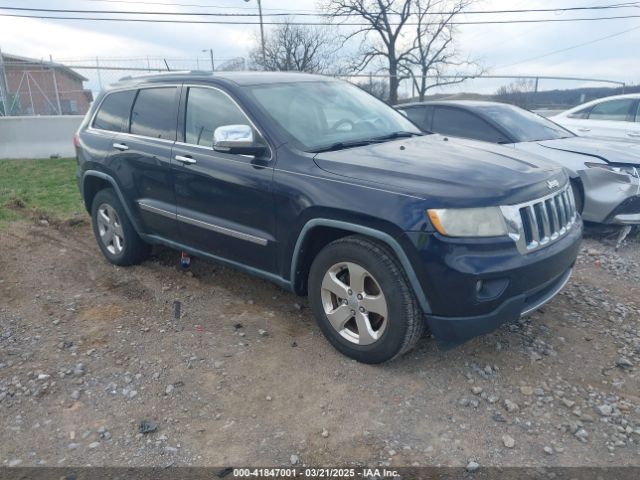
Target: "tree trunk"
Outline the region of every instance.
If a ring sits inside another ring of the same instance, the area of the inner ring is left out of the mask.
[[[397,104],[398,100],[398,92],[399,82],[397,68],[397,63],[395,59],[390,58],[389,61],[389,104],[393,105]]]

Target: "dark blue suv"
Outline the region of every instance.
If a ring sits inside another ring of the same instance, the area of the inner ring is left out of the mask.
[[[152,244],[161,244],[234,267],[270,280],[301,295],[306,294],[322,332],[339,351],[362,362],[380,363],[411,349],[428,327],[442,346],[453,346],[532,311],[553,297],[568,280],[578,251],[582,229],[565,172],[560,167],[534,165],[526,154],[488,144],[424,134],[400,113],[350,84],[319,76],[287,73],[171,73],[124,79],[99,96],[76,135],[78,183],[100,248],[110,263],[127,266],[142,261]]]

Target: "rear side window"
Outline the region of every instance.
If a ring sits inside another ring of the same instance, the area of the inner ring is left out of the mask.
[[[165,139],[174,141],[176,137],[177,107],[176,102],[177,87],[164,87],[160,88],[148,88],[140,90],[134,104],[131,116],[131,133],[144,136],[155,138]]]
[[[495,143],[504,142],[505,138],[500,132],[488,123],[477,116],[468,112],[462,110],[450,108],[436,108],[434,114],[432,130],[436,133],[458,137],[468,138]]]
[[[633,104],[633,100],[629,99],[619,99],[605,102],[595,105],[591,110],[588,118],[594,120],[626,121],[630,112],[631,108]]]
[[[126,132],[128,128],[129,117],[136,90],[129,91],[115,92],[107,95],[101,104],[95,118],[92,126],[95,128],[117,132]]]

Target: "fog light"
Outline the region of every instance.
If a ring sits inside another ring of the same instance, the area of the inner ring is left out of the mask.
[[[476,295],[479,301],[484,301],[495,299],[504,293],[508,285],[509,281],[507,278],[500,278],[498,279],[490,279],[478,280],[476,283]]]

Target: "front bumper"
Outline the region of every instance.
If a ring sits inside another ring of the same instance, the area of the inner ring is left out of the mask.
[[[477,336],[491,332],[504,323],[517,320],[520,316],[531,312],[554,297],[568,281],[579,250],[582,233],[582,221],[577,221],[566,235],[557,241],[529,254],[520,253],[511,239],[482,239],[465,240],[445,238],[437,234],[411,232],[407,234],[416,248],[423,267],[421,282],[431,310],[426,316],[426,320],[440,347],[450,348]]]
[[[582,181],[584,192],[584,201],[583,216],[584,220],[597,223],[612,224],[640,224],[640,179],[624,173],[618,173],[598,168],[592,168],[578,172]]]

